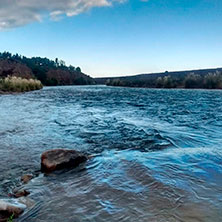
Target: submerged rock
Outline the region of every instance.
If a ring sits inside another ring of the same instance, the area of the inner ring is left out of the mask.
[[[33,178],[33,175],[31,174],[26,174],[21,177],[21,181],[26,184],[27,183]]]
[[[35,202],[31,199],[27,197],[23,197],[25,196],[21,197],[18,199],[19,203],[23,204],[28,208],[32,208],[35,204]]]
[[[4,200],[0,200],[0,222],[6,222],[10,216],[11,217],[13,214],[13,218],[16,218],[24,212],[24,210],[26,207],[25,205],[17,203],[13,203],[9,201]]]
[[[52,149],[54,150],[50,150],[43,153],[41,157],[41,171],[44,172],[48,173],[53,171],[62,169],[67,168],[72,168],[76,167],[87,160],[87,157],[83,154],[79,152],[74,150],[60,149]]]
[[[19,189],[21,190],[14,190],[13,194],[14,192],[13,196],[17,198],[22,197],[28,196],[30,193],[30,192],[24,189]]]

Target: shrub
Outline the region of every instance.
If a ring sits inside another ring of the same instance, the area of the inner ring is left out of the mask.
[[[222,73],[217,72],[215,73],[211,73],[207,74],[204,78],[204,88],[211,89],[222,89]]]
[[[192,73],[188,75],[185,78],[184,83],[184,87],[187,88],[203,88],[203,77],[197,74]]]
[[[37,90],[41,89],[43,87],[42,83],[38,80],[34,79],[26,79],[19,77],[12,76],[14,77],[12,77],[10,76],[7,77],[3,79],[0,79],[0,91],[7,92],[24,92],[28,91]]]

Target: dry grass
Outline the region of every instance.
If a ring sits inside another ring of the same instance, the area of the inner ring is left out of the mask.
[[[12,76],[14,77],[9,76],[3,79],[0,79],[0,91],[5,92],[25,92],[34,90],[38,90],[42,88],[43,87],[42,83],[38,80],[34,79],[26,79],[19,77]]]

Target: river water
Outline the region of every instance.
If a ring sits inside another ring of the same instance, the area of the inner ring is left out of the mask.
[[[36,202],[34,206],[27,210],[17,221],[22,222],[40,222],[44,221],[63,222],[136,222],[222,222],[222,91],[192,90],[169,90],[125,88],[98,86],[69,86],[65,87],[46,87],[42,90],[18,95],[0,95],[0,198],[6,198],[9,192],[19,184],[20,176],[27,172],[39,175],[25,187],[31,192],[29,198]],[[80,168],[67,171],[61,171],[47,175],[39,174],[41,153],[47,149],[62,148],[74,149],[94,155],[86,164]]]

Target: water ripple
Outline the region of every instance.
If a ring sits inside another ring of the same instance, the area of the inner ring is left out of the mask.
[[[222,222],[222,192],[222,91],[196,90],[164,90],[117,88],[100,86],[68,87],[47,87],[40,91],[16,95],[0,95],[0,153],[1,159],[0,172],[0,196],[5,198],[13,188],[20,185],[20,176],[25,173],[39,174],[40,156],[43,151],[54,148],[65,148],[76,149],[90,154],[94,156],[85,166],[72,170],[62,171],[46,176],[41,174],[25,187],[31,192],[30,198],[36,203],[33,207],[26,210],[22,217],[17,221],[41,222],[45,221],[90,222],[116,221],[139,222]]]

